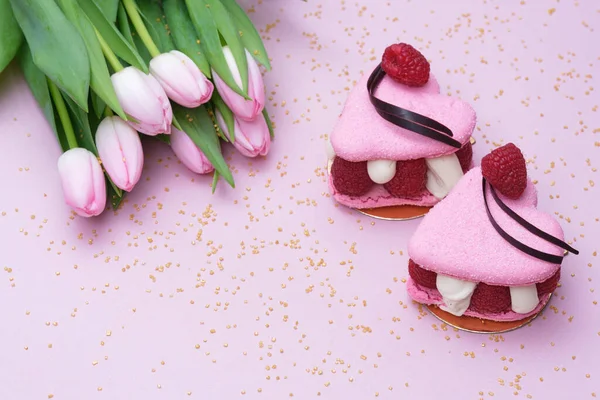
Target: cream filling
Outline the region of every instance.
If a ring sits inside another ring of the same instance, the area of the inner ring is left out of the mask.
[[[384,184],[388,182],[395,176],[396,172],[396,161],[388,160],[372,160],[367,162],[367,168],[369,176],[372,181],[377,184]]]
[[[435,158],[427,159],[425,160],[428,168],[427,175],[426,188],[432,195],[441,200],[445,197],[464,175],[459,160],[455,154],[451,154]]]
[[[444,304],[440,306],[441,309],[457,316],[462,316],[468,308],[470,304],[470,301],[477,284],[473,282],[465,281],[439,274],[438,273],[436,280],[436,285],[438,290],[442,296]]]
[[[438,274],[436,278],[436,286],[443,299],[443,304],[439,306],[443,310],[457,316],[462,316],[470,306],[470,301],[476,287],[477,283],[466,281],[443,275]],[[513,287],[509,287],[511,298],[511,308],[514,313],[525,314],[532,312],[538,306],[539,302],[536,283],[532,285]]]
[[[511,308],[515,313],[526,314],[534,310],[539,304],[539,300],[537,292],[537,288],[535,284],[531,285],[514,287],[510,287],[511,303]]]
[[[329,137],[326,141],[326,146],[325,150],[327,155],[328,160],[332,162],[336,155],[336,154],[331,142],[331,140]]]

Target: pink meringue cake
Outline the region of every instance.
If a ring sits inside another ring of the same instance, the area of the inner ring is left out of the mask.
[[[537,209],[537,192],[532,182],[527,177],[524,157],[516,146],[510,144],[497,149],[482,160],[482,167],[473,168],[463,177],[450,194],[427,214],[410,240],[408,247],[409,265],[408,294],[418,303],[434,305],[455,316],[468,316],[490,321],[519,321],[537,314],[544,306],[560,280],[561,263],[566,250],[574,254],[579,252],[564,242],[564,235],[560,225],[552,216]]]
[[[476,123],[476,116],[472,107],[464,101],[440,93],[440,87],[434,76],[429,73],[429,65],[422,55],[407,44],[391,45],[386,51],[396,46],[403,46],[422,62],[420,73],[426,68],[426,77],[416,86],[397,78],[398,71],[388,71],[385,54],[382,63],[375,68],[370,76],[364,75],[348,97],[340,118],[331,135],[328,150],[330,177],[329,182],[330,190],[337,202],[352,208],[362,209],[404,205],[433,206],[446,196],[463,175],[472,167],[472,151],[470,139]]]

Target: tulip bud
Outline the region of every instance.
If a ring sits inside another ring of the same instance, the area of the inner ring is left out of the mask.
[[[126,114],[136,120],[127,122],[138,131],[145,134],[153,136],[161,133],[165,133],[169,134],[172,120],[172,108],[166,93],[157,80],[151,75],[147,75],[133,67],[128,67],[112,75],[111,79],[119,102]]]
[[[268,153],[270,146],[270,132],[266,120],[262,114],[253,121],[248,121],[235,117],[234,120],[234,135],[233,146],[243,155],[247,157],[256,157],[259,155],[263,156]],[[217,110],[216,115],[217,121],[223,134],[231,141],[231,137],[226,124],[220,112]]]
[[[209,101],[212,95],[214,87],[212,83],[205,77],[193,60],[183,53],[176,50],[170,52],[161,54],[153,58],[150,62],[150,72],[156,78],[171,100],[187,108],[195,108]]]
[[[251,121],[261,114],[265,103],[265,88],[260,70],[256,62],[246,49],[246,56],[248,64],[248,95],[251,100],[246,100],[240,95],[234,92],[219,76],[214,70],[213,73],[217,90],[227,105],[239,119]],[[243,87],[240,72],[231,51],[226,45],[223,49],[223,53],[235,81],[240,89]]]
[[[99,125],[95,134],[96,144],[100,158],[106,171],[116,186],[125,191],[130,192],[139,180],[142,172],[144,158],[142,146],[140,138],[137,132],[129,125],[118,116],[112,116],[104,119]]]
[[[106,205],[106,189],[105,178],[99,162],[94,154],[87,150],[82,148],[73,148],[62,154],[58,161],[58,170],[61,180],[65,200],[68,205],[72,207],[77,214],[83,217],[87,217],[96,216],[102,213]]]
[[[212,172],[214,169],[212,165],[201,150],[196,145],[189,137],[187,134],[173,127],[170,139],[172,149],[179,160],[190,170],[198,174],[206,174]]]

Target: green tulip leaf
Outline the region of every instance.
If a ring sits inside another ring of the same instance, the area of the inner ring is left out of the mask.
[[[98,6],[109,21],[115,22],[117,18],[117,13],[118,7],[120,3],[120,0],[95,0]]]
[[[235,121],[233,112],[231,110],[225,103],[217,91],[214,91],[211,100],[214,104],[217,111],[218,110],[222,116],[224,121],[225,121],[227,130],[229,134],[229,139],[223,135],[221,136],[223,140],[227,141],[232,143],[235,142]]]
[[[161,134],[154,136],[154,138],[159,141],[168,145],[170,145],[171,144],[170,135],[162,134]]]
[[[269,131],[271,139],[275,138],[274,137],[274,128],[271,120],[268,114],[266,107],[265,107],[262,112],[267,124]]]
[[[199,39],[189,15],[185,4],[185,0],[163,0],[164,11],[169,29],[174,42],[178,50],[185,54],[193,60],[206,77],[211,77],[211,71],[210,66],[203,52]]]
[[[47,121],[57,136],[64,152],[69,149],[65,135],[60,135],[55,122],[55,115],[46,77],[40,69],[35,65],[29,48],[27,43],[23,43],[17,56],[19,63],[29,87],[33,95],[44,114]]]
[[[100,98],[96,94],[92,92],[89,97],[88,104],[88,109],[95,111],[88,113],[88,119],[90,127],[91,132],[95,132],[99,124],[103,118],[105,114],[104,113],[106,110],[106,106]]]
[[[219,174],[217,170],[214,170],[213,175],[213,181],[211,187],[212,185],[212,191],[213,195],[215,193],[218,182]]]
[[[123,36],[114,23],[108,20],[97,4],[97,0],[78,0],[79,4],[93,25],[114,53],[129,64],[143,71],[144,73],[148,73],[148,68],[146,63],[131,43]],[[13,1],[21,1],[19,0],[10,0]]]
[[[132,25],[128,15],[125,8],[120,2],[118,12],[118,24],[120,29],[122,33],[126,39],[137,51],[146,64],[149,65],[152,57],[138,34],[132,29]]]
[[[219,32],[229,47],[231,51],[240,73],[244,93],[248,93],[248,66],[246,52],[240,37],[240,33],[237,30],[233,20],[228,11],[219,0],[204,0],[214,19]]]
[[[139,12],[145,22],[145,25],[149,32],[152,39],[158,48],[162,53],[168,52],[175,49],[173,42],[168,30],[162,8],[160,4],[157,0],[145,0],[137,2]]]
[[[34,62],[38,68],[82,108],[87,112],[87,101],[90,79],[90,63],[84,42],[76,28],[71,24],[54,1],[24,0],[10,0],[14,15],[21,28],[30,48]]]
[[[243,44],[258,62],[262,64],[267,70],[271,69],[270,61],[262,40],[254,25],[247,15],[235,0],[220,0],[221,2],[229,12],[239,32]]]
[[[222,154],[219,138],[216,131],[212,120],[204,106],[193,109],[188,109],[174,104],[173,109],[174,113],[185,132],[204,154],[211,163],[215,169],[232,187],[235,187],[232,174]]]
[[[103,115],[106,108],[106,104],[96,93],[92,92],[90,97],[91,97],[92,108],[96,117],[97,118],[101,118]]]
[[[118,100],[111,81],[110,75],[101,46],[94,28],[77,3],[77,0],[59,0],[60,5],[67,17],[79,31],[85,43],[90,58],[91,66],[91,78],[90,85],[92,89],[100,99],[122,118],[126,120],[127,118]],[[100,114],[104,111],[104,105],[101,106]],[[98,107],[93,110],[98,113]]]
[[[106,174],[106,178],[107,184],[106,186],[107,190],[107,197],[114,211],[118,210],[125,197],[125,193],[123,192],[115,186]]]
[[[117,19],[117,24],[121,33],[128,42],[133,46],[135,46],[135,42],[134,42],[130,25],[128,16],[125,9],[120,2],[118,6]]]
[[[1,73],[13,59],[17,53],[21,45],[23,38],[21,30],[14,16],[9,0],[0,0],[0,71]]]
[[[199,37],[200,43],[211,66],[225,83],[234,91],[247,99],[249,99],[245,91],[237,85],[229,68],[223,52],[218,27],[209,6],[206,2],[208,0],[185,0],[191,20]]]
[[[78,144],[82,147],[88,150],[98,156],[98,152],[95,143],[87,113],[85,112],[67,96],[62,95],[68,108],[69,114],[77,140]]]

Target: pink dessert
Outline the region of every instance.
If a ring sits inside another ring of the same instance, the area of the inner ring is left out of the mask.
[[[527,177],[524,157],[516,146],[510,144],[495,150],[482,160],[482,166],[470,170],[448,196],[427,214],[409,242],[409,279],[407,285],[409,295],[418,303],[438,305],[445,311],[458,316],[463,315],[497,321],[517,321],[539,313],[558,284],[564,249],[577,255],[577,251],[563,242],[564,234],[559,224],[552,216],[537,209],[537,194],[533,184]]]
[[[404,205],[432,206],[444,198],[472,165],[471,135],[475,126],[476,116],[471,106],[459,99],[440,94],[440,87],[434,76],[429,74],[429,65],[422,55],[408,45],[401,44],[388,47],[381,64],[375,68],[372,74],[363,76],[349,96],[340,118],[331,135],[331,145],[328,151],[330,175],[329,186],[334,198],[341,204],[357,209]],[[396,46],[405,46],[394,56],[392,68],[388,51]],[[414,72],[419,78],[411,80],[410,72]],[[408,79],[399,76],[408,71]],[[415,62],[422,63],[415,69]],[[402,51],[410,52],[407,56]]]

